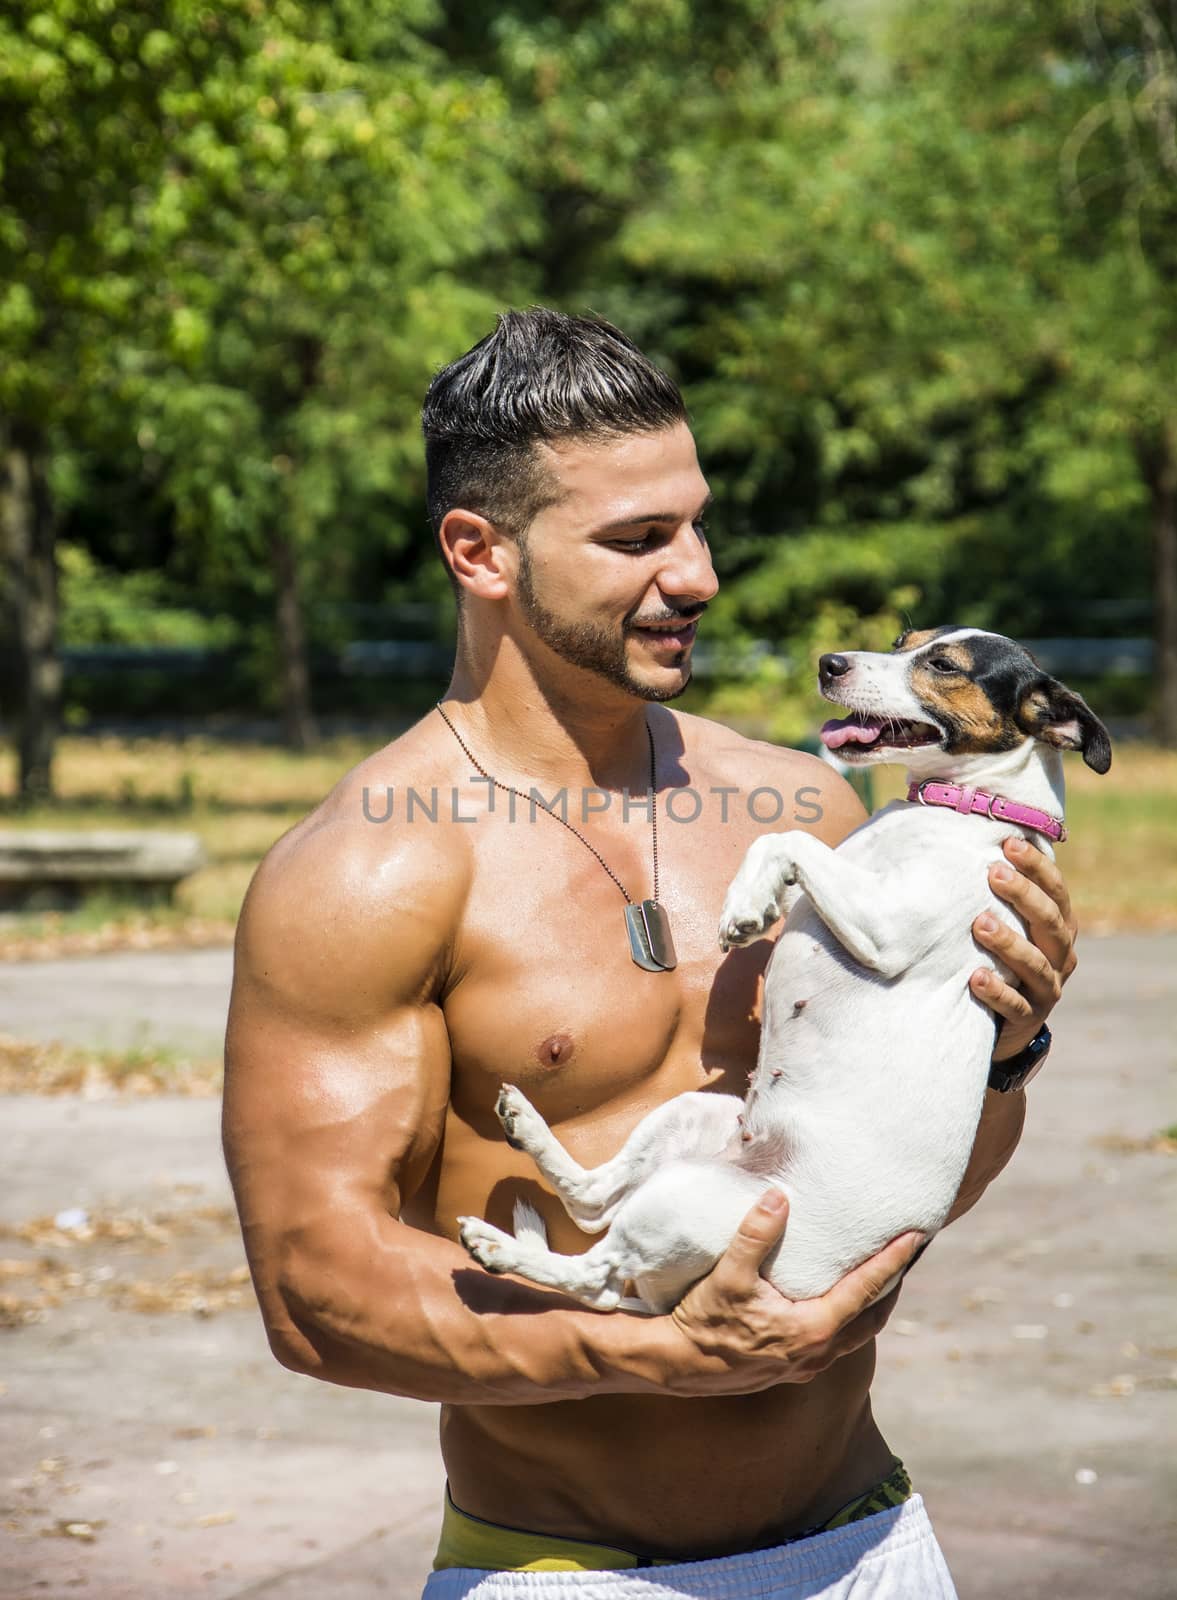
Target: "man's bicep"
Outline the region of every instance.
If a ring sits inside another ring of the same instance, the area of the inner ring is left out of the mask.
[[[328,1208],[355,1204],[395,1212],[426,1170],[440,1135],[449,1089],[449,1040],[437,998],[447,946],[446,900],[411,880],[371,886],[371,874],[348,887],[345,862],[326,877],[316,873],[314,855],[301,872],[297,860],[281,870],[263,870],[249,895],[239,929],[226,1047],[225,1148],[245,1226],[284,1233],[309,1225]]]
[[[303,1014],[287,1015],[243,980],[235,995],[227,1037],[224,1124],[226,1155],[244,1217],[259,1205],[265,1214],[255,1220],[287,1230],[311,1224],[326,1208],[358,1204],[398,1213],[403,1199],[421,1180],[439,1141],[449,1086],[449,1040],[439,1008],[430,1003],[411,1002],[392,1007],[385,1015],[346,1026],[334,1019],[316,1023]]]

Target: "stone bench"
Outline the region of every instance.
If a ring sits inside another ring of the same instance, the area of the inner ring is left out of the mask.
[[[207,858],[199,837],[187,832],[100,830],[0,829],[0,910],[71,909],[90,895],[100,894],[143,902],[170,901],[177,883],[206,864]]]

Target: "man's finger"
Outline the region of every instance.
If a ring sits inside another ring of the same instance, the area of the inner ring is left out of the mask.
[[[1021,987],[1037,1000],[1052,1005],[1058,1000],[1061,984],[1061,974],[1043,951],[988,913],[984,913],[975,922],[973,932],[978,942],[998,956],[1010,969]]]
[[[1073,940],[1071,930],[1059,905],[1052,896],[1029,877],[1002,864],[990,867],[989,878],[991,888],[1023,918],[1030,938],[1057,970],[1061,970],[1069,954]]]
[[[1031,926],[1043,928],[1053,936],[1061,935],[1069,939],[1069,930],[1061,907],[1051,894],[1029,875],[1003,862],[990,866],[989,877],[990,883],[995,892],[1015,909]]]
[[[788,1215],[788,1198],[780,1189],[772,1188],[765,1192],[750,1212],[744,1217],[736,1234],[715,1269],[731,1283],[737,1281],[753,1288],[765,1258],[785,1233]]]
[[[836,1283],[819,1301],[806,1303],[812,1306],[820,1305],[836,1327],[844,1325],[880,1299],[909,1264],[926,1241],[926,1235],[910,1231],[888,1244],[883,1250],[858,1266]]]
[[[970,978],[970,986],[979,999],[1005,1021],[1020,1024],[1036,1014],[1035,1009],[1028,996],[1006,984],[994,973],[988,969],[980,969]]]
[[[1018,838],[1009,838],[1004,843],[1004,852],[1019,872],[1028,877],[1055,902],[1065,923],[1073,935],[1076,929],[1068,889],[1056,862],[1028,841]]]

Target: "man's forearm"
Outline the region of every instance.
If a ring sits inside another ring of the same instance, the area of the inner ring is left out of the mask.
[[[993,1180],[1004,1169],[1017,1147],[1022,1133],[1026,1111],[1026,1098],[1024,1092],[1017,1090],[1003,1094],[987,1089],[972,1153],[956,1198],[945,1225],[954,1221],[973,1207]]]
[[[331,1382],[427,1400],[472,1404],[532,1404],[604,1393],[666,1393],[673,1388],[681,1338],[669,1319],[606,1315],[576,1308],[554,1295],[479,1271],[459,1246],[388,1217],[369,1224],[353,1218],[290,1250],[280,1278],[267,1285],[259,1272],[258,1288],[273,1350],[285,1366]]]
[[[895,1301],[885,1291],[909,1265],[920,1236],[911,1233],[894,1240],[814,1300],[790,1302],[759,1276],[766,1257],[779,1242],[788,1220],[779,1189],[772,1188],[750,1210],[720,1260],[667,1317],[585,1311],[535,1288],[478,1272],[457,1245],[361,1207],[343,1207],[328,1220],[264,1243],[246,1219],[245,1238],[253,1243],[255,1281],[274,1353],[289,1368],[344,1385],[457,1404],[532,1404],[611,1393],[699,1396],[745,1395],[788,1383],[807,1383],[879,1333]]]

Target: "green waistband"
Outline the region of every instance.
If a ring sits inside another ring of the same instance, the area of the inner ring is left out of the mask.
[[[447,1488],[442,1530],[433,1569],[456,1568],[507,1571],[587,1571],[618,1570],[675,1564],[670,1558],[653,1558],[607,1545],[529,1532],[488,1522],[464,1512],[454,1504]],[[856,1497],[823,1523],[783,1540],[771,1540],[770,1544],[790,1543],[839,1528],[903,1504],[914,1492],[904,1465],[897,1461],[888,1476],[864,1494]]]

